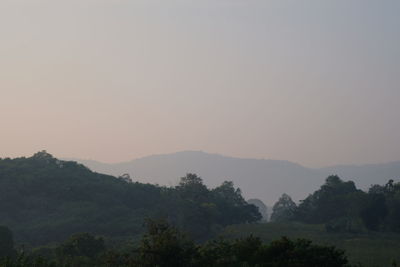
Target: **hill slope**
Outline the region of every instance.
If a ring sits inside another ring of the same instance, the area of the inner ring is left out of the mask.
[[[192,235],[196,239],[205,239],[213,235],[213,229],[219,229],[232,223],[249,222],[259,220],[261,216],[255,206],[246,203],[238,190],[228,183],[211,190],[206,187],[196,175],[188,175],[177,187],[169,188],[149,184],[133,183],[124,179],[93,172],[83,165],[69,161],[61,161],[42,151],[29,158],[0,159],[0,225],[8,226],[14,233],[17,241],[37,245],[64,240],[73,233],[83,232],[125,239],[142,233],[142,226],[145,218],[163,217]]]
[[[154,186],[135,183],[129,184],[111,176],[94,173],[84,166],[73,162],[60,161],[45,153],[38,153],[30,158],[6,159],[0,160],[0,225],[9,226],[15,234],[17,241],[21,241],[36,245],[58,240],[64,240],[73,233],[80,232],[89,232],[108,235],[119,236],[125,234],[132,235],[140,233],[143,216],[156,211],[155,206],[161,201],[159,189]]]

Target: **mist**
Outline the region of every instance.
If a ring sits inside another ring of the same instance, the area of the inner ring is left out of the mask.
[[[399,4],[395,1],[338,1],[332,2],[310,1],[167,1],[51,1],[7,0],[0,3],[0,29],[2,33],[0,45],[0,80],[1,156],[28,156],[44,148],[61,157],[87,158],[111,163],[131,160],[145,156],[188,150],[200,150],[237,157],[288,160],[309,167],[322,167],[339,164],[383,163],[399,160],[400,152],[398,114],[400,45]]]

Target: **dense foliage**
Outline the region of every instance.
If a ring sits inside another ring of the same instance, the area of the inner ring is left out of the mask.
[[[274,205],[273,208],[273,212],[271,216],[271,221],[278,221],[282,222],[287,221],[292,219],[296,210],[296,205],[294,201],[292,200],[290,196],[284,193],[280,198]]]
[[[0,226],[0,258],[9,257],[14,257],[16,254],[16,252],[14,248],[14,244],[13,235],[11,231],[6,227],[2,226]]]
[[[199,176],[190,173],[183,177],[177,186],[169,187],[132,182],[126,174],[118,178],[93,172],[84,166],[72,161],[61,161],[42,151],[29,158],[0,159],[0,224],[8,227],[0,226],[0,266],[45,266],[222,266],[348,266],[344,252],[333,247],[315,245],[304,239],[283,238],[264,244],[259,237],[247,236],[233,241],[219,240],[208,241],[228,225],[255,222],[262,218],[258,208],[244,200],[240,190],[228,181],[213,189],[208,189]],[[400,232],[400,184],[391,180],[385,185],[372,185],[368,192],[357,189],[354,183],[342,181],[338,176],[330,176],[320,188],[297,205],[288,195],[284,194],[274,206],[271,220],[280,223],[295,221],[305,224],[324,224],[327,234],[385,231]],[[147,233],[139,240],[144,230],[143,223],[147,220]],[[149,220],[145,218],[165,218],[160,221]],[[12,231],[14,234],[19,247],[14,245]],[[266,210],[256,199],[251,201]]]
[[[400,255],[399,251],[400,245],[400,233],[386,232],[369,231],[354,233],[356,232],[327,232],[324,224],[312,224],[296,222],[277,222],[250,224],[244,224],[227,226],[221,234],[223,238],[231,240],[245,238],[250,235],[258,236],[264,242],[269,243],[282,237],[285,236],[293,240],[300,239],[312,240],[314,244],[334,246],[337,248],[345,250],[350,263],[356,266],[359,262],[362,266],[368,267],[389,266],[395,266],[391,263],[395,262],[400,263]]]
[[[202,183],[202,179],[193,173],[182,178],[181,183],[175,187],[164,187],[133,182],[123,176],[118,178],[93,172],[84,166],[70,161],[61,161],[42,151],[29,158],[0,159],[0,225],[9,226],[15,234],[17,241],[29,244],[34,246],[64,240],[74,233],[87,232],[97,235],[109,236],[117,239],[138,236],[143,232],[143,222],[146,217],[157,218],[163,217],[198,240],[203,240],[213,235],[221,228],[229,224],[259,221],[261,216],[256,207],[247,203],[243,198],[239,189],[235,189],[231,182],[225,182],[220,186],[210,190]]]
[[[325,223],[327,231],[341,231],[360,232],[368,230],[373,231],[389,231],[400,232],[400,183],[395,183],[391,179],[385,186],[377,185],[372,185],[368,192],[365,192],[356,188],[355,184],[351,181],[346,182],[341,180],[337,175],[327,177],[325,184],[312,194],[300,202],[298,206],[287,196],[282,197],[275,205],[272,217],[273,221],[288,221],[292,220],[307,223],[318,224]]]
[[[198,245],[184,235],[176,228],[163,221],[147,221],[147,232],[138,245],[124,252],[107,249],[102,239],[86,234],[75,235],[57,247],[53,249],[53,254],[44,258],[32,253],[15,258],[11,258],[0,261],[0,266],[15,267],[36,266],[51,267],[66,266],[80,267],[91,266],[152,267],[156,266],[163,267],[201,267],[205,266],[224,267],[245,267],[255,266],[262,267],[318,267],[322,266],[331,267],[349,266],[344,252],[333,247],[314,245],[311,241],[300,239],[294,241],[284,237],[268,244],[264,243],[258,238],[250,236],[232,241],[228,241],[220,239]]]

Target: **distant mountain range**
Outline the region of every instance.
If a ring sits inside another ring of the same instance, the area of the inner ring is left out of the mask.
[[[225,180],[233,181],[236,186],[242,189],[243,195],[247,198],[259,198],[269,206],[273,205],[282,193],[287,193],[296,201],[303,199],[322,185],[326,177],[332,174],[337,174],[344,180],[351,180],[355,182],[357,187],[366,191],[371,184],[384,184],[390,179],[398,180],[400,176],[400,162],[396,162],[381,164],[355,165],[341,165],[317,169],[308,168],[288,161],[257,159],[247,159],[230,157],[198,151],[186,151],[169,154],[150,156],[123,163],[109,164],[91,160],[72,159],[87,166],[94,171],[117,176],[128,173],[131,177],[135,181],[171,186],[177,185],[179,179],[187,173],[195,173],[201,176],[205,184],[210,187],[218,186]]]

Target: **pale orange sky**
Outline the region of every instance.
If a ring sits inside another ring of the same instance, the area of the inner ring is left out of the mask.
[[[198,150],[241,157],[283,159],[314,167],[345,163],[374,163],[400,160],[400,104],[400,17],[400,1],[337,1],[185,0],[158,1],[154,0],[36,0],[2,0],[0,6],[0,157],[28,156],[44,148],[57,157],[74,157],[111,162],[126,161],[147,155],[188,150]]]

